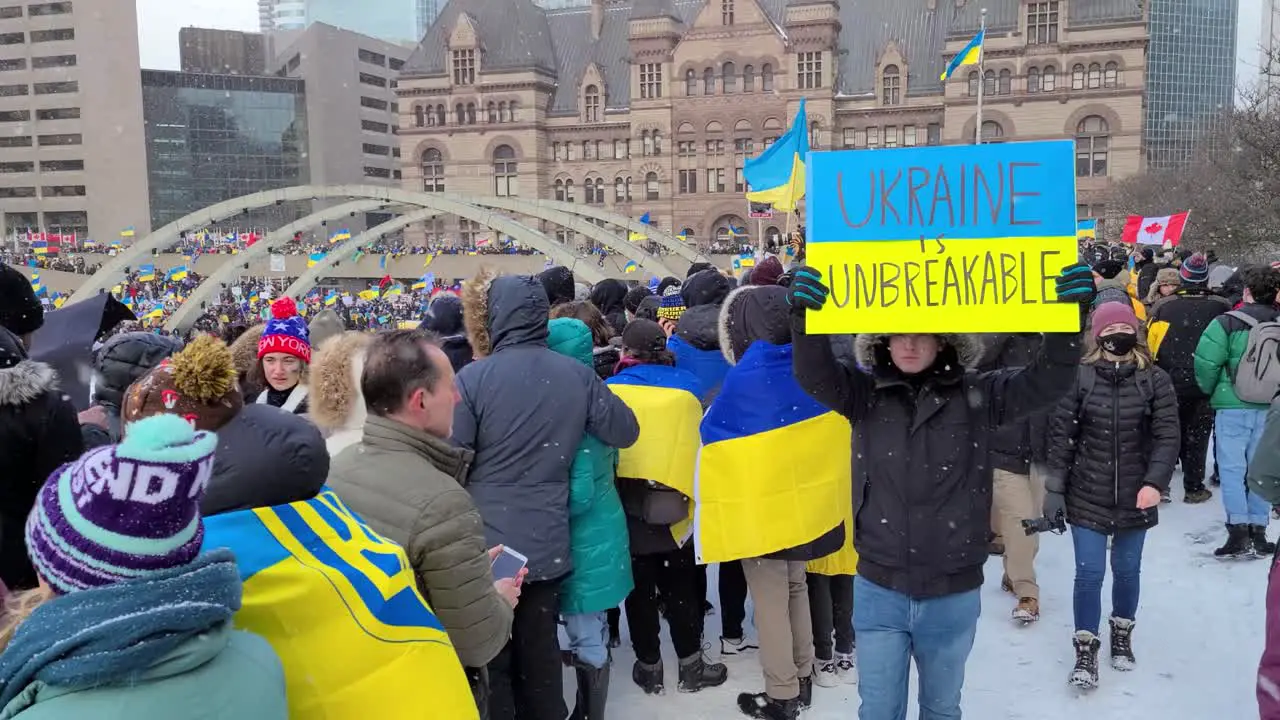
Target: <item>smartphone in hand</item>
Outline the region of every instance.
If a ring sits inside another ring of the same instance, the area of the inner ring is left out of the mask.
[[[491,566],[493,576],[495,580],[506,578],[518,578],[520,572],[527,564],[527,557],[516,551],[504,546],[494,559]]]

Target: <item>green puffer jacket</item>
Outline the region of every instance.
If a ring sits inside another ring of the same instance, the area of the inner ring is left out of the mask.
[[[1200,338],[1195,351],[1194,362],[1196,381],[1202,391],[1210,395],[1213,410],[1267,410],[1267,404],[1252,404],[1241,401],[1234,391],[1233,380],[1242,357],[1247,347],[1250,326],[1238,318],[1225,314],[1217,317],[1208,325]],[[1261,322],[1275,321],[1278,313],[1274,307],[1255,304],[1245,304],[1238,309]]]
[[[574,570],[563,582],[561,596],[561,611],[565,616],[601,612],[619,606],[633,588],[633,582],[625,514],[614,483],[617,452],[590,435],[585,435],[575,455],[570,471],[569,511],[570,519],[570,550]],[[592,333],[583,322],[570,318],[559,318],[549,321],[548,345],[556,352],[575,359],[590,367],[593,361]]]

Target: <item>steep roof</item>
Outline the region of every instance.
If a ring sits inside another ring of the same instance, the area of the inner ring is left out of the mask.
[[[556,72],[556,57],[545,12],[530,0],[450,0],[441,11],[421,42],[406,62],[401,74],[412,75],[434,75],[448,72],[447,50],[451,33],[459,15],[465,13],[474,21],[483,55],[481,71],[488,69],[516,69],[535,68]]]
[[[911,96],[941,91],[940,75],[944,67],[942,57],[950,14],[945,10],[930,10],[928,0],[861,0],[841,3],[839,47],[845,52],[840,59],[838,92],[845,95],[860,95],[875,92],[877,62],[890,43],[895,43],[908,64],[907,92]],[[937,3],[944,8],[954,8],[950,0]]]

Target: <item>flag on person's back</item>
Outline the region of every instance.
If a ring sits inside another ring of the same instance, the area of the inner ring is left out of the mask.
[[[415,720],[426,717],[472,720],[478,718],[475,702],[451,641],[426,600],[418,591],[415,576],[401,547],[371,531],[332,491],[324,490],[313,499],[285,505],[237,511],[204,518],[204,550],[225,547],[234,552],[243,583],[243,602],[234,619],[236,627],[260,635],[272,645],[284,665],[290,719],[297,720],[331,720],[335,718],[377,718],[381,720]],[[414,688],[415,698],[394,690]]]
[[[1122,241],[1133,244],[1156,245],[1167,248],[1176,247],[1179,243],[1189,215],[1189,211],[1166,216],[1148,217],[1133,215],[1128,216],[1122,234]]]

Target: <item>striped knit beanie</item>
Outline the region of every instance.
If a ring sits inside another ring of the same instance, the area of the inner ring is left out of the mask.
[[[667,320],[678,321],[685,311],[686,307],[680,291],[679,284],[668,286],[661,297],[660,304],[658,311],[658,318]]]
[[[27,551],[39,576],[59,595],[143,577],[151,572],[183,566],[197,558],[204,538],[199,506],[211,476],[217,439],[213,433],[196,431],[180,416],[161,414],[128,425],[123,443],[93,449],[74,462],[59,467],[41,489],[25,526]]]
[[[1180,271],[1180,275],[1182,280],[1185,285],[1203,285],[1207,283],[1209,274],[1209,265],[1204,255],[1200,253],[1195,253],[1183,261]]]

